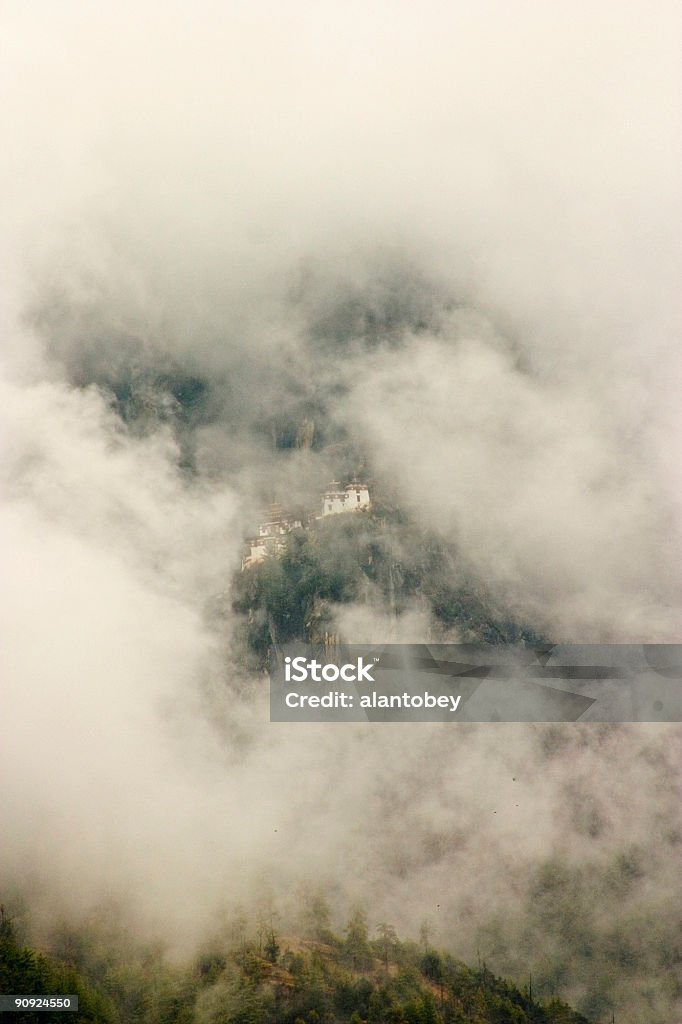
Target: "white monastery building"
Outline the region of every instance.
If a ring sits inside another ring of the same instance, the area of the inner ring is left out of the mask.
[[[242,558],[242,571],[261,562],[269,556],[280,553],[286,547],[286,535],[294,530],[303,528],[303,521],[286,513],[280,503],[273,503],[266,517],[259,526],[258,536],[249,539],[246,543],[248,553]],[[342,488],[337,481],[332,481],[322,497],[322,515],[310,514],[308,522],[321,519],[331,515],[366,510],[372,506],[367,485],[355,481]]]
[[[342,489],[337,481],[333,481],[323,495],[322,517],[330,515],[369,508],[371,503],[368,489],[366,485],[354,481]]]

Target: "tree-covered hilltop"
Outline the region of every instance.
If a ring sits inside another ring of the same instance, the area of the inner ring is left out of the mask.
[[[169,965],[158,948],[144,949],[130,944],[112,949],[95,932],[62,930],[53,937],[50,956],[20,944],[10,921],[4,918],[0,933],[0,992],[15,994],[78,994],[80,1011],[71,1020],[107,1024],[527,1024],[589,1024],[587,1019],[556,998],[541,1005],[531,994],[492,974],[484,964],[473,969],[430,945],[425,929],[419,943],[400,940],[391,924],[380,923],[371,937],[364,912],[354,911],[342,936],[333,934],[319,913],[311,931],[317,931],[318,939],[279,935],[271,920],[261,920],[251,935],[243,918],[232,924],[229,940],[214,940],[190,965]],[[8,1024],[29,1024],[36,1015],[25,1011],[7,1014]],[[39,1019],[46,1024],[63,1020],[63,1014],[46,1012]]]
[[[335,632],[334,606],[354,603],[365,604],[396,618],[415,605],[428,610],[436,629],[453,630],[463,642],[506,643],[541,639],[535,632],[516,621],[508,609],[493,600],[467,569],[465,561],[454,549],[419,527],[394,506],[379,502],[373,497],[372,509],[326,517],[287,535],[284,549],[235,575],[233,609],[243,616],[243,631],[247,647],[262,659],[270,645],[294,640],[320,642],[326,633]]]
[[[90,982],[82,972],[72,962],[44,954],[19,942],[12,922],[1,908],[0,913],[0,993],[19,995],[77,995],[79,1010],[75,1017],[65,1018],[95,1024],[113,1024],[118,1021],[115,1005],[108,994]],[[32,1011],[18,1011],[2,1015],[9,1024],[33,1024],[37,1019],[47,1024],[64,1021],[64,1012],[41,1012],[39,1019]]]

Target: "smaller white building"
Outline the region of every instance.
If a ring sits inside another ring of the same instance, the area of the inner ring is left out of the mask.
[[[322,497],[322,517],[352,511],[367,509],[372,506],[367,485],[354,481],[342,489],[337,481],[332,481]]]
[[[246,542],[248,553],[243,556],[242,563],[242,570],[246,569],[264,560],[271,555],[277,554],[285,549],[285,540],[283,536],[260,536],[251,539]]]
[[[292,530],[303,527],[300,519],[296,519],[283,511],[281,503],[273,503],[266,518],[259,526],[259,537],[271,537],[282,536],[288,533]]]
[[[247,551],[242,560],[242,570],[261,562],[271,555],[275,555],[283,551],[286,546],[286,535],[293,530],[302,527],[302,522],[285,512],[280,503],[273,503],[264,519],[259,526],[259,534],[246,542]]]

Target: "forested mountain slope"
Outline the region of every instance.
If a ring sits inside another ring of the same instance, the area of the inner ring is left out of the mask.
[[[71,994],[79,997],[79,1010],[73,1019],[98,1024],[352,1024],[587,1024],[587,1019],[556,998],[540,1005],[531,994],[492,974],[483,963],[476,970],[431,947],[423,935],[421,944],[399,940],[391,925],[379,924],[376,939],[369,938],[365,914],[354,912],[342,937],[324,929],[320,940],[278,935],[272,926],[259,925],[256,936],[249,938],[242,921],[233,927],[230,942],[216,943],[188,965],[169,965],[157,949],[107,949],[92,935],[65,933],[55,938],[55,952],[49,956],[20,944],[10,920],[3,919],[0,934],[0,992],[16,994]],[[8,1013],[7,1024],[29,1024],[36,1019],[33,1012]],[[41,1013],[43,1024],[64,1021],[63,1013]]]

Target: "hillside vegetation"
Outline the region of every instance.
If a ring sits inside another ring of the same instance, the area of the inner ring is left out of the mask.
[[[374,608],[395,622],[409,608],[419,608],[429,614],[435,634],[465,642],[500,643],[541,640],[537,633],[515,620],[506,607],[493,599],[467,569],[465,559],[456,551],[409,520],[400,509],[374,500],[372,510],[341,514],[316,521],[310,528],[291,531],[283,553],[271,556],[235,576],[233,609],[242,615],[244,636],[248,648],[263,659],[269,645],[295,640],[319,642],[327,632],[336,632],[335,607],[355,603]]]
[[[244,920],[234,924],[229,941],[216,942],[187,966],[169,965],[159,950],[120,945],[113,950],[96,932],[62,932],[54,937],[50,957],[19,943],[12,922],[5,918],[0,929],[0,992],[79,995],[79,1012],[68,1019],[99,1024],[527,1024],[589,1024],[585,1018],[557,999],[542,1004],[480,965],[476,970],[431,947],[425,934],[420,943],[401,941],[390,924],[381,923],[376,930],[376,938],[370,938],[364,912],[353,913],[342,937],[324,927],[324,910],[318,914],[318,939],[281,936],[262,921],[254,937],[248,936]],[[8,1013],[7,1023],[28,1024],[37,1018],[30,1012]],[[64,1021],[64,1014],[45,1012],[39,1018],[45,1024]]]

